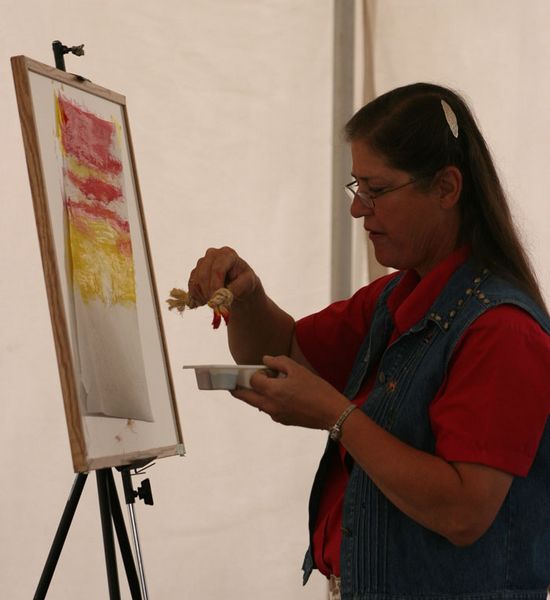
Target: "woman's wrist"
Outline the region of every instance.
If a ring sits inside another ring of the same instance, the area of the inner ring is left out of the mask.
[[[345,422],[353,411],[357,406],[350,402],[348,404],[340,414],[332,426],[330,426],[328,430],[330,439],[334,441],[340,441],[342,434],[342,430]]]
[[[228,326],[229,348],[235,360],[239,363],[259,364],[265,354],[276,355],[289,355],[294,328],[294,319],[273,302],[265,292],[260,280],[257,279],[253,291],[244,298],[239,299],[233,303],[231,315]]]

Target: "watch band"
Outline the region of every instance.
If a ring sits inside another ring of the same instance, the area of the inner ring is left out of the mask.
[[[336,441],[340,441],[342,434],[342,426],[344,422],[350,414],[357,406],[352,403],[346,408],[340,416],[336,423],[329,430],[329,436],[331,440]]]

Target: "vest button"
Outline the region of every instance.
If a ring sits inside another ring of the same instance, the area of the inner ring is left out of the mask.
[[[378,379],[380,383],[384,383],[386,379],[385,374],[382,372],[380,372],[378,378]]]
[[[351,537],[351,530],[343,526],[341,528],[342,533],[347,537]]]

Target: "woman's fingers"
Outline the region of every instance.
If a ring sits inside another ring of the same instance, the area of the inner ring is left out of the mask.
[[[189,293],[199,306],[206,304],[213,294],[219,289],[225,286],[226,274],[230,271],[237,259],[236,253],[232,250],[228,248],[217,249],[211,248],[206,251],[204,256],[198,260],[196,265],[189,275],[188,288]]]
[[[291,359],[287,356],[283,355],[277,356],[264,355],[262,359],[263,363],[270,369],[274,371],[288,375],[290,371],[292,371],[296,363]]]
[[[253,390],[246,388],[237,388],[234,390],[230,391],[231,395],[239,400],[243,401],[251,406],[259,409],[265,412],[266,399],[265,397]]]
[[[229,274],[229,280],[226,284],[226,286],[233,294],[234,298],[239,299],[243,299],[252,294],[257,288],[259,280],[255,272],[242,260],[243,265],[238,272],[235,270]]]
[[[229,282],[229,274],[232,269],[239,260],[237,253],[232,249],[228,247],[224,247],[219,249],[209,249],[204,257],[210,261],[208,266],[209,272],[205,274],[205,280],[208,276],[208,289],[211,294],[222,287],[226,287]]]

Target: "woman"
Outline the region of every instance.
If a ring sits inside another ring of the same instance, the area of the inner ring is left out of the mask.
[[[226,284],[235,295],[228,332],[230,349],[237,363],[259,363],[287,375],[275,380],[260,372],[252,376],[252,390],[238,389],[233,394],[281,423],[329,430],[329,441],[314,482],[310,502],[310,545],[304,564],[305,582],[314,567],[330,578],[331,595],[345,599],[482,598],[543,599],[550,579],[550,408],[550,320],[528,260],[517,237],[502,188],[485,143],[466,104],[456,93],[436,85],[416,84],[390,91],[362,108],[345,127],[352,151],[351,216],[363,219],[379,263],[399,270],[359,290],[355,295],[297,323],[267,296],[255,272],[232,249],[209,250],[190,275],[189,292],[198,303],[205,303],[213,291]]]

